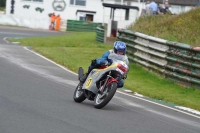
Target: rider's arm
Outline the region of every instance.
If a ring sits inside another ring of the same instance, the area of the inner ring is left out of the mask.
[[[97,58],[96,61],[97,64],[100,65],[100,62],[106,60],[108,61],[108,57],[110,53],[109,51],[106,51],[102,56],[101,58]]]

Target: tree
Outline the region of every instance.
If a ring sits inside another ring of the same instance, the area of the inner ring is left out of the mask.
[[[5,7],[6,5],[6,0],[0,0],[0,7]]]

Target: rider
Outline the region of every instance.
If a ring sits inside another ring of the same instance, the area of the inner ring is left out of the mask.
[[[98,68],[102,65],[100,65],[102,62],[112,64],[112,59],[115,59],[123,61],[129,66],[128,56],[127,58],[126,53],[126,44],[124,42],[120,41],[118,41],[114,42],[114,44],[113,49],[107,51],[103,54],[101,58],[98,58],[94,60],[92,60],[92,62],[88,69],[88,72],[82,77],[80,79],[81,82],[84,83],[92,69],[97,68]],[[124,83],[125,82],[121,79],[118,83],[118,88],[119,88],[123,87]],[[127,75],[127,72],[123,78],[124,79],[126,79]]]

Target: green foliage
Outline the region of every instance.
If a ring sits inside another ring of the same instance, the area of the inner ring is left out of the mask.
[[[200,30],[197,29],[200,29],[200,7],[195,7],[195,8],[189,11],[190,12],[183,13],[179,15],[154,15],[146,17],[141,17],[137,20],[135,24],[131,25],[129,28],[130,30],[140,32],[148,35],[153,36],[171,41],[177,42],[184,43],[194,46],[200,46]]]

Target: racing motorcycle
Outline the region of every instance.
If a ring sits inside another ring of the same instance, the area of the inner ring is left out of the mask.
[[[128,72],[128,67],[125,62],[117,60],[113,60],[113,62],[111,65],[106,61],[101,62],[101,67],[97,69],[93,69],[89,74],[85,82],[83,83],[81,83],[80,81],[75,90],[73,98],[74,98],[74,101],[79,103],[83,102],[86,98],[89,100],[94,101],[94,107],[98,109],[100,109],[107,105],[114,95],[117,89],[118,85],[117,85],[120,80],[125,77],[127,70]],[[84,71],[82,67],[80,67],[78,71],[78,75],[79,81],[81,77],[84,76]]]

